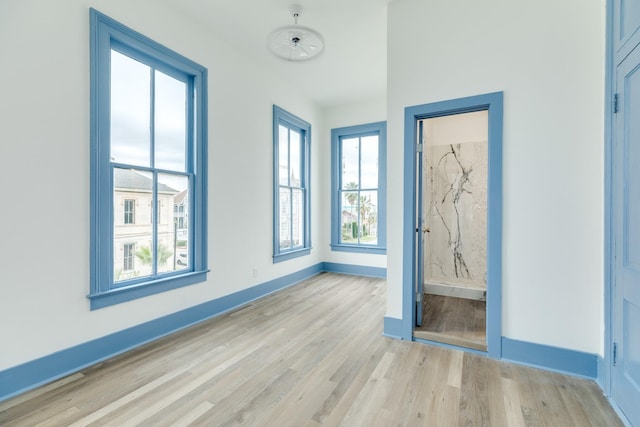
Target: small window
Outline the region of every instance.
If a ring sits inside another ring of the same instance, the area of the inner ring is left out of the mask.
[[[310,212],[309,177],[311,125],[303,120],[274,105],[273,113],[274,117],[274,248],[274,263],[309,254],[311,246],[310,237]]]
[[[124,202],[124,224],[135,224],[135,200],[131,199],[125,199]]]
[[[134,261],[135,243],[123,244],[123,265],[122,269],[126,272],[134,270]]]
[[[386,141],[386,122],[380,122],[371,124],[332,129],[332,250],[386,254],[386,187],[385,183]]]
[[[91,290],[89,295],[92,310],[206,280],[206,129],[206,69],[142,35],[91,9],[91,217]]]

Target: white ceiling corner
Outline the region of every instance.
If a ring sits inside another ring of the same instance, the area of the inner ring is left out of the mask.
[[[386,39],[387,15],[386,8],[389,0],[234,0],[165,0],[192,18],[198,20],[233,46],[255,60],[283,75],[306,96],[323,107],[327,107],[383,97],[386,91]],[[316,58],[306,62],[291,62],[277,58],[270,53],[266,46],[267,35],[276,28],[294,23],[288,7],[293,3],[301,4],[303,9],[298,23],[318,31],[325,39],[325,51]]]

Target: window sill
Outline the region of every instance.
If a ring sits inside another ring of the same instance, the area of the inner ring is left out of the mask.
[[[191,272],[175,276],[142,283],[120,288],[113,289],[105,292],[89,294],[87,297],[90,301],[90,309],[94,310],[129,301],[178,288],[191,285],[205,281],[209,269],[203,271]]]
[[[276,263],[299,257],[305,256],[310,254],[310,248],[302,248],[278,254],[273,256],[273,262]]]
[[[331,244],[331,251],[351,252],[356,253],[377,254],[386,255],[387,251],[385,247],[373,246],[355,245],[335,244]]]

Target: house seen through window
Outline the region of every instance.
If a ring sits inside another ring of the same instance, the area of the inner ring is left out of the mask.
[[[274,250],[274,261],[278,262],[310,253],[309,176],[310,150],[310,138],[311,128],[310,124],[278,107],[274,106]]]

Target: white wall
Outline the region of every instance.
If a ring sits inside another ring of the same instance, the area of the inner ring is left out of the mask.
[[[61,3],[44,0],[3,0],[0,4],[0,95],[0,181],[2,188],[0,272],[0,370],[273,279],[321,262],[321,250],[315,248],[309,256],[273,265],[272,258],[272,104],[277,104],[313,124],[313,141],[325,136],[322,110],[301,96],[280,77],[235,52],[207,29],[152,0],[67,0]],[[90,312],[87,298],[89,284],[89,10],[91,6],[209,68],[209,277],[208,282]],[[313,144],[312,186],[321,185],[321,144]],[[321,218],[321,191],[313,191],[313,218]],[[314,242],[321,241],[320,225],[315,223],[311,234]],[[252,268],[258,268],[258,278],[252,278]]]
[[[500,90],[505,91],[504,178],[503,336],[602,354],[603,295],[603,128],[604,0],[520,3],[507,0],[427,2],[419,0],[396,0],[389,5],[388,104],[382,100],[321,110],[302,96],[283,79],[234,51],[206,28],[151,0],[68,0],[64,2],[4,0],[0,4],[0,179],[3,203],[0,212],[0,343],[0,370],[273,279],[323,261],[385,267],[385,257],[331,253],[329,240],[330,205],[328,176],[331,128],[388,119],[388,317],[402,317],[403,108],[407,106]],[[209,264],[212,270],[208,282],[91,312],[86,297],[89,286],[89,7],[91,6],[209,68]],[[310,256],[272,265],[271,106],[275,103],[313,124],[313,218],[321,218],[311,230],[314,248]],[[258,268],[258,278],[252,278],[252,268]]]
[[[331,178],[330,174],[331,168],[331,129],[377,122],[386,120],[386,98],[377,98],[366,101],[326,108],[324,112],[325,127],[321,142],[323,170],[325,174],[322,184],[323,188],[323,204],[322,208],[323,229],[327,231],[321,236],[321,241],[324,261],[362,266],[386,268],[387,256],[346,252],[332,251],[330,246],[331,240],[330,228],[331,224]]]
[[[445,1],[397,0],[389,4],[388,29],[388,213],[388,317],[402,318],[402,257],[409,255],[402,252],[403,161],[403,107],[504,90],[503,231],[503,314],[502,335],[510,338],[603,355],[603,204],[604,30],[605,2],[601,0],[538,1],[534,2],[449,0]]]

